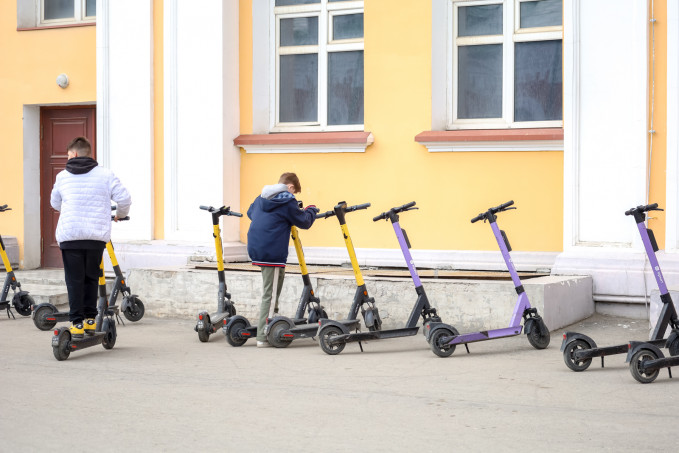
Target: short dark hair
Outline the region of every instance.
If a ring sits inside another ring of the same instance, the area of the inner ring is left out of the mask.
[[[92,150],[90,141],[86,137],[80,136],[73,139],[67,146],[67,151],[71,151],[75,152],[78,157],[86,157],[91,155]]]
[[[301,193],[301,187],[299,179],[295,173],[287,172],[282,174],[279,180],[279,183],[286,184],[293,184],[296,193]]]

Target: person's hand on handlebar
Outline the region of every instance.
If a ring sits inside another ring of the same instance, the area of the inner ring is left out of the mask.
[[[305,211],[308,211],[311,212],[315,217],[320,211],[321,210],[314,205],[309,205],[304,208]]]

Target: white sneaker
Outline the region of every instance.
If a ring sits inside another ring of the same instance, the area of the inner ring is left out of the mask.
[[[257,348],[264,348],[269,347],[271,346],[268,341],[257,341]]]

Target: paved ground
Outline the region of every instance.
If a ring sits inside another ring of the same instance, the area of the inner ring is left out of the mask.
[[[654,384],[640,385],[632,378],[622,356],[611,357],[603,370],[595,363],[587,372],[575,373],[565,367],[559,349],[562,331],[553,332],[551,347],[540,352],[531,348],[524,336],[470,345],[471,355],[460,348],[446,360],[432,355],[422,336],[367,343],[363,353],[352,343],[338,356],[326,356],[312,340],[300,340],[285,350],[257,349],[252,341],[239,348],[230,347],[218,333],[206,344],[200,343],[193,329],[193,321],[149,318],[119,327],[116,348],[106,351],[100,346],[73,353],[66,362],[55,361],[50,344],[51,332],[38,331],[29,318],[9,320],[0,316],[0,377],[4,385],[0,395],[0,452],[61,450],[67,448],[100,452],[129,450],[164,451],[206,450],[299,452],[372,451],[536,451],[543,452],[638,451],[644,444],[656,451],[678,451],[679,439],[673,427],[679,391],[679,379],[669,380],[665,370]],[[647,337],[647,322],[595,316],[570,328],[591,335],[601,346]]]

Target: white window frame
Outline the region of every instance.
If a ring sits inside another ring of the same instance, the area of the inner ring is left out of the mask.
[[[96,23],[96,16],[85,16],[86,12],[86,0],[73,0],[74,4],[74,16],[69,18],[51,19],[48,20],[44,19],[44,8],[45,0],[39,0],[40,4],[38,22],[39,26],[62,25],[69,24],[92,23]]]
[[[271,63],[270,92],[274,94],[270,98],[270,132],[312,132],[335,131],[364,131],[364,124],[332,125],[327,125],[327,96],[328,60],[328,52],[355,51],[364,51],[364,38],[337,40],[332,40],[332,18],[339,15],[364,13],[364,1],[356,1],[328,2],[328,0],[320,0],[319,3],[289,6],[275,6],[275,0],[271,0],[273,12],[271,18],[270,29],[275,31],[271,34],[273,50]],[[306,53],[318,53],[318,121],[312,122],[283,123],[279,121],[279,65],[281,55],[303,54]],[[280,47],[280,20],[298,17],[314,17],[318,17],[318,27],[319,39],[317,45],[291,46]]]
[[[448,95],[446,100],[447,110],[446,130],[475,129],[545,128],[554,127],[563,127],[563,120],[551,121],[514,122],[514,44],[518,42],[530,42],[552,40],[562,40],[563,26],[540,27],[520,29],[520,3],[533,0],[449,0],[447,15],[448,19],[447,30],[447,91]],[[503,44],[502,118],[458,119],[457,114],[457,87],[458,53],[457,49],[459,45],[480,45],[483,44]],[[464,6],[493,5],[491,4],[503,4],[503,35],[456,37],[456,32],[459,7]]]

